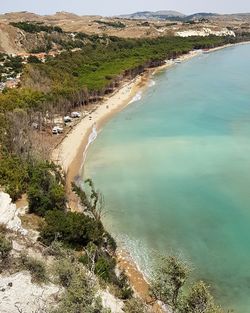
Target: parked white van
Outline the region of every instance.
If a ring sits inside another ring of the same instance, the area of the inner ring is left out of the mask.
[[[69,116],[65,116],[64,118],[64,122],[67,123],[72,121],[71,117]]]
[[[72,112],[71,115],[72,118],[80,118],[81,117],[81,113],[77,112]]]
[[[59,126],[54,126],[52,130],[52,134],[58,134],[63,133],[63,128]]]

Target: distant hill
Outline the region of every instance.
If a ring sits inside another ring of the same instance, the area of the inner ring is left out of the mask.
[[[186,16],[182,13],[175,11],[168,10],[164,10],[162,11],[158,11],[154,12],[148,11],[136,12],[131,14],[123,15],[118,16],[122,18],[137,19],[160,19],[177,18],[182,18]]]
[[[14,21],[39,21],[41,20],[42,22],[42,17],[40,15],[33,13],[25,11],[20,11],[22,12],[13,12],[7,13],[0,15],[0,19],[4,19]]]
[[[191,21],[197,19],[203,19],[201,18],[207,19],[213,17],[219,16],[219,14],[213,13],[207,13],[205,12],[197,13],[190,15],[186,15],[182,13],[175,11],[168,10],[164,10],[162,11],[155,11],[157,12],[146,11],[131,13],[133,14],[122,15],[118,16],[121,18],[136,19],[147,19],[168,20],[189,21]]]
[[[250,13],[236,13],[238,14],[233,14],[227,15],[227,16],[235,18],[244,19],[250,19]]]
[[[162,16],[177,17],[184,17],[185,15],[185,14],[175,11],[168,10],[164,10],[162,11],[157,11],[152,14],[155,16]]]
[[[164,20],[168,20],[183,21],[183,22],[187,21],[191,21],[201,19],[227,18],[242,19],[249,19],[250,17],[250,13],[244,13],[226,14],[222,14],[203,12],[195,13],[190,15],[186,15],[182,13],[175,11],[168,10],[164,10],[162,11],[158,11],[154,12],[150,11],[144,11],[136,12],[131,14],[127,14],[118,16],[118,18],[133,19],[139,19]]]
[[[0,52],[9,53],[21,53],[47,50],[51,45],[53,49],[61,49],[69,47],[73,49],[78,47],[79,44],[87,42],[96,38],[102,38],[104,33],[107,36],[114,36],[122,38],[154,38],[164,36],[172,36],[178,32],[193,31],[203,31],[204,26],[212,31],[222,31],[226,28],[233,30],[237,34],[243,34],[250,33],[250,13],[244,13],[228,14],[222,15],[204,12],[187,15],[175,11],[163,10],[154,12],[148,11],[142,11],[117,17],[85,16],[80,16],[76,14],[67,12],[58,12],[52,15],[40,15],[30,12],[23,11],[0,14]],[[28,32],[23,28],[15,27],[15,24],[21,22],[36,23],[41,26],[60,27],[63,32],[51,32],[42,31],[36,32]],[[80,41],[74,38],[76,32],[83,33]]]
[[[185,16],[184,20],[185,19],[188,20],[203,19],[210,19],[208,18],[219,16],[219,14],[215,13],[210,13],[203,12],[199,13],[196,13],[191,15]]]

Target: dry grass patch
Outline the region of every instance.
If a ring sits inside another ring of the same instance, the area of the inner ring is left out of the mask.
[[[22,224],[23,228],[28,229],[30,229],[38,231],[44,226],[44,222],[43,218],[40,217],[34,214],[26,214],[22,216],[20,216],[20,217]]]

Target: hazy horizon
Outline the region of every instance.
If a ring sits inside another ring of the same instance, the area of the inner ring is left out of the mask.
[[[45,0],[39,3],[35,3],[31,0],[23,1],[13,0],[10,2],[5,2],[1,4],[0,13],[5,13],[26,11],[41,14],[55,14],[53,13],[64,11],[81,15],[99,15],[108,16],[133,13],[139,11],[152,11],[171,10],[180,12],[186,14],[191,14],[201,12],[207,12],[223,14],[242,13],[250,13],[250,1],[240,0],[236,2],[231,0],[221,0],[218,4],[218,0],[211,0],[208,2],[196,0],[190,0],[188,3],[183,0],[172,0],[168,1],[162,0],[147,1],[147,3],[143,0],[128,0],[119,4],[114,0],[106,0],[105,3],[101,3],[97,0],[93,0],[88,3],[83,3],[79,0],[72,0],[69,2],[56,0],[54,1]]]

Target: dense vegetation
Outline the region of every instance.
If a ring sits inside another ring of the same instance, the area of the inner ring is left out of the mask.
[[[0,271],[1,273],[2,265],[1,263],[5,261],[7,259],[12,248],[12,244],[4,235],[0,230]]]
[[[58,210],[56,211],[50,211],[46,214],[45,219],[46,225],[41,233],[41,240],[48,245],[52,243],[55,239],[59,240],[63,242],[67,245],[78,248],[86,247],[90,241],[95,244],[100,246],[102,243],[104,230],[102,224],[97,222],[93,219],[85,215],[80,213],[68,212],[62,212]]]
[[[6,192],[9,193],[13,200],[17,200],[21,195],[27,191],[29,179],[28,170],[28,163],[16,156],[14,156],[3,154],[0,160],[0,185],[5,186]]]
[[[39,123],[45,123],[45,116],[46,112],[57,113],[64,113],[76,106],[82,105],[99,99],[106,93],[112,92],[120,83],[123,78],[129,78],[141,73],[148,67],[153,67],[163,64],[166,58],[174,58],[193,49],[206,48],[217,46],[235,40],[234,38],[205,37],[205,38],[194,37],[187,38],[171,37],[151,39],[143,39],[139,40],[129,39],[125,40],[113,37],[98,39],[98,35],[90,39],[87,35],[89,43],[84,45],[80,51],[73,52],[69,51],[61,54],[54,58],[49,58],[45,64],[37,62],[36,58],[29,58],[30,64],[27,65],[22,76],[22,87],[18,89],[8,90],[0,95],[0,112],[5,114],[18,108],[24,110],[31,117],[31,110],[43,115]],[[85,37],[84,33],[77,33],[81,38],[81,44]],[[37,114],[32,114],[37,118]],[[13,142],[9,139],[9,143]]]
[[[120,21],[116,22],[111,21],[95,20],[94,22],[98,23],[99,24],[115,28],[125,28],[126,26],[125,24]]]
[[[7,55],[3,53],[0,53],[0,65],[1,63],[0,70],[0,82],[5,82],[8,78],[12,78],[16,76],[17,74],[21,73],[23,69],[22,58],[18,57],[20,56],[15,56]]]
[[[203,281],[198,281],[187,287],[187,283],[191,269],[189,265],[181,259],[175,256],[170,256],[166,257],[162,257],[160,261],[160,265],[156,268],[154,276],[151,283],[151,290],[153,297],[168,305],[174,313],[223,313],[223,311],[220,307],[216,305],[214,299],[210,293],[209,288]]]
[[[132,77],[142,72],[148,67],[156,66],[162,64],[166,58],[174,58],[193,49],[207,48],[221,45],[234,40],[231,38],[221,38],[212,36],[203,38],[195,37],[186,38],[172,37],[149,39],[143,39],[139,40],[129,39],[125,40],[112,37],[107,40],[103,39],[102,43],[98,42],[82,46],[81,51],[73,52],[65,52],[55,58],[51,58],[44,64],[35,64],[34,62],[26,66],[22,80],[22,87],[19,92],[11,90],[0,96],[1,112],[4,108],[10,110],[16,107],[40,109],[42,104],[43,107],[50,106],[56,107],[59,111],[66,105],[67,107],[83,104],[96,99],[104,94],[112,91],[119,83],[123,77]]]
[[[31,55],[27,58],[27,62],[30,63],[41,63],[40,59],[39,59],[35,56],[34,55]]]
[[[0,185],[5,186],[6,192],[9,193],[13,200],[17,200],[23,193],[28,193],[30,213],[35,213],[40,216],[44,216],[47,211],[56,209],[61,210],[65,210],[66,206],[66,202],[64,182],[59,170],[54,164],[45,161],[25,160],[17,156],[11,154],[3,153],[0,160]]]
[[[143,71],[145,67],[152,66],[156,66],[168,58],[176,57],[193,49],[208,48],[224,44],[226,39],[217,37],[195,38],[182,38],[175,37],[171,38],[165,38],[134,40],[120,40],[110,42],[108,45],[97,44],[84,46],[82,50],[74,53],[64,53],[44,64],[27,67],[24,77],[24,84],[28,86],[27,81],[35,71],[37,80],[42,77],[46,77],[51,84],[50,90],[52,93],[65,95],[85,89],[90,93],[96,92],[101,93],[105,92],[120,75],[134,75]],[[43,86],[41,86],[35,81],[37,88],[43,90]],[[64,80],[61,79],[63,74]]]
[[[30,33],[34,33],[43,32],[41,31],[48,33],[57,32],[62,33],[63,31],[60,27],[56,26],[52,26],[44,25],[43,23],[33,22],[11,22],[10,25],[11,25],[18,28]]]
[[[43,162],[36,162],[35,164],[29,167],[29,179],[28,188],[27,192],[29,201],[29,213],[35,213],[40,216],[44,216],[49,211],[66,211],[66,198],[65,194],[64,181],[57,167],[53,163]]]

